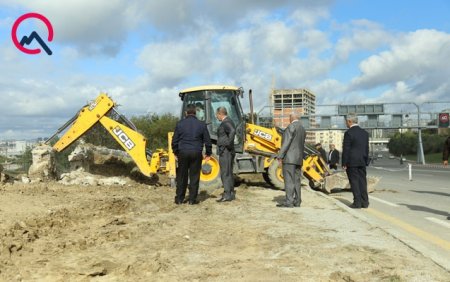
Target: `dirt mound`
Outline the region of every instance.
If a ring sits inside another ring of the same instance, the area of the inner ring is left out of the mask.
[[[211,193],[201,192],[200,205],[173,205],[174,190],[166,186],[149,186],[136,183],[129,186],[86,186],[78,185],[66,186],[55,182],[1,186],[0,201],[0,281],[29,280],[62,281],[87,280],[98,278],[116,281],[225,281],[300,281],[448,281],[450,277],[447,272],[379,230],[359,221],[327,200],[307,190],[302,191],[303,201],[300,209],[279,209],[274,205],[285,197],[283,191],[255,187],[253,183],[264,183],[260,179],[256,182],[246,181],[244,185],[237,188],[237,200],[229,203],[216,203],[221,191],[217,190]]]

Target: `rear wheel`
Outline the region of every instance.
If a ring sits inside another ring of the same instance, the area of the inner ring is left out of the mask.
[[[207,190],[212,190],[217,189],[222,187],[222,185],[220,177],[220,170],[219,161],[217,155],[213,154],[208,162],[202,161],[202,165],[200,177],[200,189]]]
[[[282,166],[277,160],[273,160],[270,165],[268,171],[268,177],[272,185],[276,188],[280,189],[284,189],[284,180],[282,172]]]

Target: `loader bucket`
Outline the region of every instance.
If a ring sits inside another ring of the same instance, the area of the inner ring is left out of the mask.
[[[328,194],[331,193],[332,189],[336,189],[349,190],[350,188],[350,184],[348,180],[347,176],[345,172],[336,172],[334,173],[329,175],[325,177],[324,182],[321,186],[321,191]],[[379,181],[379,178],[371,176],[367,178],[367,188],[369,193],[373,192],[375,189],[375,187]]]

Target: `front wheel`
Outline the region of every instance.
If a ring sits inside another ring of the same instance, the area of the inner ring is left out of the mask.
[[[268,169],[268,178],[269,178],[272,185],[276,188],[280,189],[284,189],[284,180],[282,172],[282,166],[277,160],[273,160],[270,165]]]
[[[220,176],[220,171],[219,160],[217,155],[213,154],[208,162],[202,161],[202,164],[200,178],[200,189],[207,190],[211,190],[218,189],[222,187],[222,184]]]

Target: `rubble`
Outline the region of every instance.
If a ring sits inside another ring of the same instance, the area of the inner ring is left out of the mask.
[[[95,175],[85,171],[84,169],[80,167],[76,170],[68,173],[63,173],[60,180],[58,182],[65,185],[82,185],[86,186],[87,185],[91,186],[106,185],[104,186],[116,185],[123,186],[131,182],[131,180],[124,177],[103,177],[99,175]]]
[[[39,146],[35,147],[32,151],[32,164],[29,169],[28,173],[28,177],[32,183],[33,181],[49,180],[56,180],[56,166],[54,153],[52,147],[48,145],[44,144],[40,144]]]
[[[86,172],[108,176],[115,176],[119,175],[128,176],[135,165],[130,156],[125,151],[111,149],[82,142],[81,142],[68,157],[70,164],[70,169],[72,172],[81,168]]]

